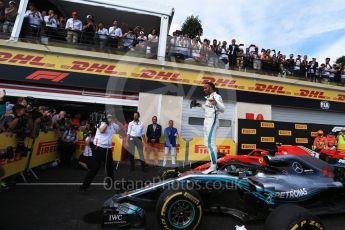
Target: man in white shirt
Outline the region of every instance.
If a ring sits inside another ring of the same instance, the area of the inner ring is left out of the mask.
[[[133,116],[133,121],[131,121],[128,125],[127,136],[128,142],[127,140],[128,146],[128,151],[130,154],[130,171],[134,171],[135,167],[135,161],[134,157],[135,153],[135,148],[137,148],[139,155],[142,168],[142,171],[146,170],[145,169],[145,162],[143,150],[143,140],[145,133],[144,126],[143,122],[139,121],[140,116],[139,112],[135,112]]]
[[[45,31],[48,37],[56,37],[56,35],[57,29],[59,25],[59,21],[58,20],[55,16],[55,14],[53,10],[49,10],[47,16],[44,16],[45,27]]]
[[[43,23],[43,18],[40,12],[36,10],[36,6],[32,3],[30,3],[29,6],[29,10],[27,10],[25,14],[25,18],[28,18],[29,22],[29,33],[30,35],[35,37],[39,36],[41,25],[42,21]]]
[[[118,28],[118,21],[116,20],[113,21],[113,26],[109,28],[109,32],[110,40],[111,43],[114,48],[117,48],[120,40],[123,36],[122,30],[119,26]]]
[[[109,34],[108,29],[104,28],[104,26],[102,22],[100,24],[99,22],[97,34],[99,40],[100,48],[103,49],[106,44],[108,37]]]
[[[66,38],[68,43],[71,43],[76,44],[78,41],[80,32],[82,31],[82,22],[78,19],[77,14],[78,13],[74,11],[73,13],[72,11],[72,18],[69,18],[66,23],[65,29],[67,30],[67,36]]]
[[[107,118],[107,122],[102,121],[97,129],[96,134],[93,141],[95,148],[93,154],[93,158],[90,164],[90,168],[80,189],[81,192],[84,192],[89,186],[99,170],[101,166],[102,161],[105,162],[107,173],[107,182],[113,181],[114,162],[113,162],[112,139],[113,135],[119,131],[120,127],[116,124],[112,122],[112,116],[108,114]]]

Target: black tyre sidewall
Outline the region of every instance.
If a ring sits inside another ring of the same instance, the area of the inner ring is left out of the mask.
[[[313,230],[325,230],[324,226],[318,218],[313,215],[307,210],[297,205],[291,204],[286,204],[280,206],[272,211],[266,220],[264,230],[278,230],[276,229],[283,230],[300,230],[304,229]]]
[[[172,190],[168,190],[163,192],[160,197],[157,203],[156,212],[159,226],[162,229],[168,230],[169,229],[173,230],[174,229],[173,225],[169,222],[168,213],[169,208],[175,201],[180,200],[186,200],[193,204],[195,211],[195,215],[193,220],[191,224],[185,229],[188,230],[192,230],[196,229],[199,225],[201,221],[203,213],[202,206],[202,202],[200,197],[198,193],[194,191],[190,191],[178,190],[174,191]]]

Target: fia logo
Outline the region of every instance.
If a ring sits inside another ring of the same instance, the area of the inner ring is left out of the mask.
[[[320,107],[325,110],[329,110],[330,108],[330,103],[327,101],[321,101],[320,103]]]

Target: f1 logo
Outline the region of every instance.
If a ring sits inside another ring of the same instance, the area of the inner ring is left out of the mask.
[[[59,72],[47,71],[39,70],[26,77],[26,79],[31,80],[38,80],[45,79],[50,80],[53,82],[60,82],[70,74],[68,73],[63,73]]]

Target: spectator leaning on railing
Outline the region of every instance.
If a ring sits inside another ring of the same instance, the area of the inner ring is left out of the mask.
[[[25,17],[28,18],[29,28],[29,35],[35,37],[39,36],[41,27],[43,20],[43,18],[40,12],[39,11],[38,12],[34,3],[29,3],[29,10],[25,13]]]
[[[16,19],[18,12],[17,6],[15,2],[14,1],[10,1],[9,3],[9,7],[5,9],[5,20],[3,25],[2,30],[4,33],[11,33],[13,29],[14,23]]]
[[[86,16],[86,21],[82,29],[82,43],[89,44],[93,44],[94,42],[95,35],[96,29],[96,25],[94,24],[94,20],[91,14]]]
[[[78,41],[80,33],[82,30],[83,29],[82,22],[78,19],[77,12],[73,11],[75,12],[72,12],[72,18],[69,18],[66,23],[65,29],[67,30],[67,36],[66,38],[68,43],[71,43],[76,44]]]
[[[57,20],[57,15],[55,14],[53,10],[49,10],[48,13],[48,15],[44,16],[45,28],[46,35],[49,37],[55,38],[57,35],[58,28],[60,23],[58,19]]]
[[[119,43],[121,39],[123,36],[122,30],[118,25],[118,21],[116,20],[113,21],[113,26],[109,28],[109,35],[110,45],[114,48],[118,48]]]
[[[101,21],[98,25],[97,36],[100,48],[101,49],[102,49],[106,46],[108,37],[109,35],[108,29],[104,28],[104,25]]]

